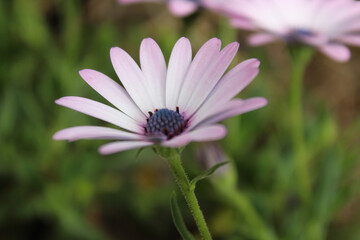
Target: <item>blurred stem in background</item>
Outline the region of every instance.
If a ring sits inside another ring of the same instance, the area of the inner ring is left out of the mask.
[[[254,231],[254,238],[260,240],[276,240],[277,238],[271,230],[264,223],[247,196],[244,193],[237,189],[227,188],[223,186],[223,184],[215,184],[217,190],[236,211],[243,215],[245,220]]]
[[[304,134],[303,113],[302,95],[303,89],[303,81],[305,69],[313,55],[313,51],[310,47],[296,45],[289,47],[291,59],[291,78],[290,101],[291,129],[291,134],[293,145],[294,156],[295,172],[297,180],[299,194],[303,202],[307,205],[311,199],[311,184],[308,163],[308,158],[309,156],[307,152]]]
[[[168,161],[170,167],[174,177],[185,199],[195,221],[199,231],[201,235],[203,240],[212,240],[212,238],[206,222],[203,214],[198,203],[198,201],[194,192],[194,188],[191,188],[189,179],[182,165],[181,160],[181,150],[169,148],[157,147],[156,152],[162,157]]]

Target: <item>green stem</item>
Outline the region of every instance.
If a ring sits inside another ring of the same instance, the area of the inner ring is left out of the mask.
[[[309,48],[299,46],[290,47],[291,61],[291,82],[290,103],[291,125],[291,132],[294,151],[295,159],[294,158],[295,168],[295,172],[298,184],[298,189],[300,196],[305,203],[309,202],[311,195],[310,177],[308,163],[308,156],[305,143],[302,107],[302,101],[303,79],[305,70],[307,65],[311,59],[313,51]]]
[[[243,193],[236,189],[229,188],[225,188],[220,184],[215,183],[217,190],[222,194],[228,203],[232,205],[240,214],[244,216],[245,221],[248,223],[251,228],[256,229],[254,232],[255,238],[259,240],[276,240],[277,238],[271,229],[268,228],[262,220],[247,197]]]
[[[181,163],[181,159],[179,151],[175,149],[171,149],[157,148],[156,150],[158,154],[167,160],[169,164],[176,181],[186,201],[188,206],[190,209],[199,231],[201,235],[203,240],[212,240],[212,238],[207,225],[203,214],[198,203],[196,196],[193,190],[190,189],[190,184],[189,180]]]

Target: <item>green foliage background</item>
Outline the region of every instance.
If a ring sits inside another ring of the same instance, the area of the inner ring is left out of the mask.
[[[360,143],[360,99],[359,95],[360,85],[360,50],[353,49],[353,59],[347,64],[338,64],[317,53],[307,70],[305,82],[305,97],[306,137],[311,158],[311,179],[313,190],[311,206],[304,206],[297,197],[289,130],[288,97],[289,81],[289,60],[285,46],[281,43],[259,48],[249,48],[245,43],[245,33],[229,28],[225,20],[204,10],[185,19],[177,19],[168,13],[165,6],[153,5],[120,6],[111,0],[96,1],[54,0],[5,0],[0,2],[0,239],[180,239],[170,215],[170,195],[175,187],[166,163],[147,148],[136,161],[136,150],[108,156],[99,155],[96,148],[106,141],[54,142],[52,134],[63,128],[78,125],[106,125],[100,121],[54,104],[54,100],[66,95],[81,96],[105,102],[78,76],[78,71],[85,68],[96,69],[117,80],[109,58],[109,49],[114,46],[121,47],[137,60],[141,39],[151,36],[159,43],[167,59],[176,40],[186,35],[192,43],[195,53],[208,38],[216,36],[225,44],[238,40],[242,45],[233,65],[253,56],[262,61],[261,74],[239,97],[264,96],[270,101],[266,108],[224,121],[230,132],[220,144],[232,164],[223,175],[217,175],[197,185],[197,194],[215,239],[267,239],[261,231],[269,231],[278,239],[360,239]],[[183,159],[190,176],[196,176],[204,169],[198,160],[200,144],[192,144],[186,148]],[[178,199],[189,230],[196,234],[196,228],[183,200]]]

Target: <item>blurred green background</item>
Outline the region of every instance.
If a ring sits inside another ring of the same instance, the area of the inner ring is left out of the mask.
[[[123,48],[138,61],[139,46],[143,38],[152,37],[159,43],[167,60],[175,41],[182,36],[189,37],[195,53],[208,38],[216,36],[221,39],[224,45],[236,40],[242,44],[233,64],[255,56],[262,61],[260,75],[239,97],[264,96],[270,101],[266,108],[224,121],[230,132],[220,144],[231,164],[224,172],[198,184],[196,191],[201,205],[215,239],[267,239],[265,231],[277,239],[343,239],[360,240],[360,73],[360,49],[352,49],[353,56],[350,62],[343,64],[336,63],[317,53],[306,72],[304,97],[306,132],[313,190],[311,206],[304,207],[297,195],[294,174],[293,155],[289,133],[289,59],[285,46],[280,43],[258,48],[249,48],[245,42],[246,33],[229,28],[226,20],[204,10],[184,19],[175,18],[168,13],[166,6],[155,4],[120,6],[113,0],[1,0],[0,5],[0,239],[180,239],[171,219],[169,198],[175,186],[166,162],[147,149],[136,160],[136,150],[108,156],[98,155],[97,149],[104,141],[54,142],[51,135],[62,128],[79,125],[106,125],[100,121],[54,104],[55,99],[68,95],[81,96],[105,102],[78,76],[78,71],[85,68],[96,69],[117,80],[109,58],[110,47],[117,46]],[[184,150],[183,162],[191,177],[200,173],[204,167],[198,159],[205,159],[198,148],[205,145],[193,143]],[[178,198],[188,228],[196,235],[197,230],[184,201]]]

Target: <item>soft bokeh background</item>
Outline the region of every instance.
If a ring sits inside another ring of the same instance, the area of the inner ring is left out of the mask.
[[[106,125],[100,121],[54,104],[54,100],[66,95],[82,96],[106,102],[78,76],[78,70],[85,68],[96,69],[116,79],[109,57],[109,48],[119,45],[137,60],[141,39],[151,36],[159,43],[167,59],[176,40],[183,35],[191,40],[195,53],[207,39],[215,36],[221,39],[224,45],[237,39],[242,45],[233,65],[252,56],[262,61],[260,76],[241,94],[241,97],[264,96],[270,101],[268,107],[225,121],[230,133],[220,144],[232,164],[220,174],[198,184],[196,192],[215,239],[260,239],[258,223],[274,232],[278,239],[360,239],[360,49],[352,49],[353,56],[350,62],[343,64],[337,63],[317,53],[306,72],[304,99],[308,152],[311,157],[311,180],[313,184],[313,196],[310,208],[304,208],[296,193],[289,129],[288,97],[289,79],[289,60],[285,46],[280,43],[258,48],[249,48],[245,42],[246,33],[230,29],[225,20],[207,11],[203,10],[185,19],[179,19],[170,15],[164,5],[156,4],[121,6],[112,0],[50,0],[2,0],[0,4],[0,239],[180,239],[171,219],[169,199],[175,185],[165,162],[147,149],[136,160],[136,150],[109,156],[99,156],[96,148],[105,141],[56,142],[51,139],[53,133],[65,127],[91,124]],[[202,144],[192,144],[186,148],[183,161],[191,178],[202,171],[202,155],[197,149]],[[179,196],[179,202],[188,228],[196,234],[196,228],[184,201]]]

